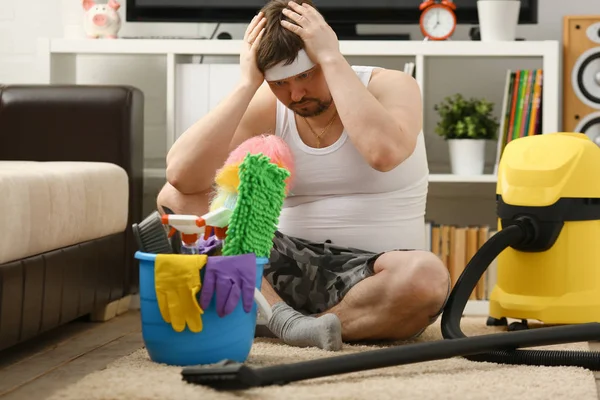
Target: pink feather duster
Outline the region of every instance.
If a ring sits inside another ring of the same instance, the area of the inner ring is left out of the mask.
[[[234,165],[239,165],[248,153],[255,154],[261,153],[270,158],[271,162],[289,171],[290,175],[286,180],[286,192],[289,192],[293,186],[294,175],[295,171],[293,154],[285,141],[278,136],[265,134],[253,137],[246,140],[231,152],[223,166]]]

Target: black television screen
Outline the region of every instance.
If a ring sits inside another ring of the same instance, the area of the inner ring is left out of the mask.
[[[260,8],[265,4],[266,0],[127,0],[127,20],[134,22],[202,22],[240,23],[248,23]],[[363,24],[418,24],[420,13],[419,6],[423,0],[312,0],[314,4],[324,16],[329,23],[337,26]],[[478,24],[477,0],[455,0],[458,24]],[[521,0],[521,8],[519,18],[519,24],[537,24],[537,13],[538,0]]]

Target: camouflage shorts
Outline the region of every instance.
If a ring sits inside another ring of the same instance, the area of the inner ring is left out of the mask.
[[[311,314],[317,314],[325,311],[338,304],[341,300],[353,286],[365,278],[374,274],[373,265],[377,257],[381,254],[358,249],[337,246],[329,242],[317,243],[299,238],[287,236],[277,231],[273,241],[274,246],[271,252],[269,263],[265,268],[263,275],[282,299],[294,309]]]

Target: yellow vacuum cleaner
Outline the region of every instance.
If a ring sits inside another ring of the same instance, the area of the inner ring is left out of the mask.
[[[224,360],[216,365],[183,368],[183,380],[223,390],[235,390],[271,385],[352,372],[461,356],[470,360],[510,364],[556,366],[577,366],[600,371],[600,353],[585,351],[564,351],[520,350],[527,347],[600,340],[600,253],[595,246],[600,236],[600,149],[582,133],[554,133],[520,138],[510,142],[505,148],[499,167],[497,191],[497,210],[499,231],[486,242],[472,258],[454,286],[442,315],[441,327],[444,340],[399,346],[302,362],[258,368]],[[468,337],[461,331],[460,322],[471,293],[487,268],[498,257],[498,284],[492,290],[488,323],[503,323],[509,318],[538,320],[550,325],[537,329],[511,329],[507,332]]]
[[[575,133],[561,133],[521,138],[508,144],[500,166],[497,190],[497,208],[499,230],[508,226],[522,214],[534,222],[537,239],[528,243],[514,245],[504,250],[498,257],[497,283],[490,295],[490,324],[505,324],[507,318],[522,319],[522,324],[512,326],[517,329],[525,328],[528,319],[541,321],[546,324],[573,324],[600,321],[600,252],[598,248],[600,236],[600,148],[583,134]]]

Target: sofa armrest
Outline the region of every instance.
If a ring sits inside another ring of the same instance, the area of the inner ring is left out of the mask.
[[[143,190],[144,112],[144,96],[139,89],[128,86],[70,85],[0,85],[0,160],[63,161],[86,161],[115,163],[126,171],[129,178],[129,206],[126,256],[131,258],[131,263],[127,262],[127,269],[134,274],[127,274],[130,281],[125,283],[125,291],[136,290],[137,281],[133,258],[135,243],[131,230],[131,224],[142,219]]]

